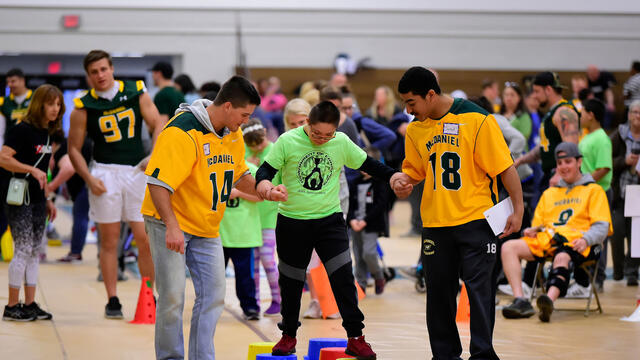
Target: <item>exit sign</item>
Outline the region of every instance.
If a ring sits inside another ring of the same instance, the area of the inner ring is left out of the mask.
[[[79,15],[63,15],[62,20],[62,22],[63,28],[68,29],[76,29],[79,27],[80,23],[80,19]]]

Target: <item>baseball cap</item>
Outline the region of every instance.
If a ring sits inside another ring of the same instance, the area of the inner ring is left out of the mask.
[[[174,71],[172,66],[169,62],[160,61],[155,64],[150,70],[153,71],[158,71],[162,73],[163,77],[167,79],[171,79]]]
[[[533,81],[533,85],[544,86],[550,86],[557,89],[563,89],[568,88],[561,84],[559,78],[558,74],[554,72],[541,72],[536,75]]]
[[[564,158],[578,158],[582,157],[577,144],[569,142],[562,142],[556,146],[555,151],[555,156],[556,160]],[[559,152],[564,152],[564,155],[559,156]]]

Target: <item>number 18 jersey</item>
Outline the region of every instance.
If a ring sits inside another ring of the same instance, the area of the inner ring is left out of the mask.
[[[513,164],[510,152],[495,118],[473,103],[462,99],[455,99],[448,113],[438,119],[429,119],[411,122],[407,129],[405,140],[405,158],[401,170],[413,179],[425,181],[421,204],[421,215],[424,227],[444,227],[461,225],[476,220],[484,218],[483,212],[497,203],[497,187],[496,176]]]

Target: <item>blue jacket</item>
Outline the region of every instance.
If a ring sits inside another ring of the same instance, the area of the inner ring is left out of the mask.
[[[356,124],[358,131],[364,131],[372,146],[378,149],[383,153],[396,141],[396,137],[395,133],[385,126],[378,123],[373,119],[366,117],[359,113],[353,113],[352,119]]]

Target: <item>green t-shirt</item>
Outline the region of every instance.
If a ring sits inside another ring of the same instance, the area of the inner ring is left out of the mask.
[[[278,206],[279,206],[277,202],[267,201],[262,202],[258,203],[258,208],[260,213],[260,217],[262,229],[275,229],[277,220]],[[255,156],[260,160],[260,165],[263,163],[267,155],[273,147],[273,143],[269,143],[260,153],[253,153],[249,147],[245,145],[245,159]],[[273,184],[279,183],[274,179]]]
[[[530,116],[528,112],[523,112],[518,116],[513,116],[510,120],[510,124],[520,132],[528,143],[532,130],[532,121]],[[528,151],[528,145],[529,144],[525,143],[525,151]]]
[[[252,202],[238,197],[236,198],[227,200],[226,209],[220,224],[219,232],[223,247],[236,248],[245,248],[258,247],[262,246],[262,236],[260,218],[258,207],[258,203]],[[251,174],[255,176],[257,169],[255,165],[247,162]]]
[[[315,219],[322,218],[341,211],[339,197],[339,179],[340,171],[343,166],[356,169],[362,165],[366,158],[366,153],[343,133],[337,132],[334,138],[320,146],[313,144],[305,132],[303,126],[289,131],[280,136],[267,156],[265,161],[281,173],[282,183],[286,186],[288,193],[288,201],[280,203],[279,211],[282,215],[296,219]]]
[[[166,115],[171,119],[175,114],[176,109],[178,108],[180,104],[185,102],[184,95],[173,86],[166,86],[157,92],[154,98],[154,102],[160,114]]]
[[[602,128],[601,128],[585,136],[579,143],[579,149],[583,156],[581,168],[582,173],[593,173],[596,169],[603,168],[607,168],[611,170],[597,182],[606,192],[610,188],[612,177],[612,144],[610,139]]]

